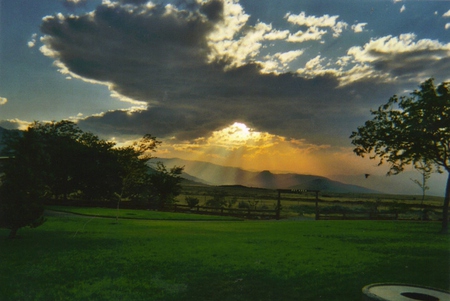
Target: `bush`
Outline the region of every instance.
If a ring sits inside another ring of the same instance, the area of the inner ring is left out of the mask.
[[[238,208],[249,209],[250,209],[250,204],[248,202],[244,201],[240,201],[238,205]]]
[[[233,197],[233,198],[227,200],[226,203],[226,204],[228,208],[232,208],[237,202],[237,197]]]
[[[329,206],[321,208],[320,211],[322,213],[326,213],[330,214],[337,213],[341,213],[341,214],[349,211],[349,209],[345,207],[336,205],[332,205],[334,206]]]
[[[185,200],[187,204],[191,209],[198,205],[199,203],[199,199],[194,197],[187,197]]]
[[[227,201],[225,199],[225,194],[224,194],[220,192],[216,192],[213,196],[213,199],[206,201],[206,205],[212,207],[219,208],[223,208],[227,205]]]
[[[315,208],[314,206],[306,205],[293,205],[295,206],[291,206],[290,209],[295,212],[301,214],[314,214],[315,212]]]

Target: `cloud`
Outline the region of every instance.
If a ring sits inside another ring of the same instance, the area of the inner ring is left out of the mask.
[[[86,4],[87,2],[87,0],[64,0],[64,5],[69,8],[74,8],[82,6]]]
[[[264,68],[260,72],[269,73],[279,73],[279,70],[287,70],[289,67],[289,63],[295,60],[305,52],[302,50],[291,50],[293,51],[275,53],[274,55],[267,55],[264,59]]]
[[[310,27],[305,32],[300,30],[293,34],[290,34],[287,39],[288,42],[301,43],[308,41],[317,41],[322,39],[322,37],[328,32],[325,30],[321,30],[317,27]]]
[[[355,33],[359,33],[363,31],[365,26],[369,23],[357,23],[359,24],[352,25],[351,28]]]
[[[1,97],[0,98],[0,105],[5,105],[7,102],[8,101],[7,98]]]
[[[37,34],[35,33],[33,34],[32,34],[31,38],[28,42],[27,44],[29,48],[33,48],[35,46],[36,42]]]
[[[336,20],[340,17],[338,16],[330,16],[326,14],[320,17],[312,16],[307,16],[305,12],[301,12],[299,15],[289,13],[285,15],[285,17],[289,23],[295,24],[301,26],[305,26],[312,30],[316,32],[319,31],[315,28],[324,27],[328,27],[332,29],[334,37],[339,37],[342,32],[349,25],[345,22]]]
[[[364,70],[367,76],[378,76],[390,80],[401,78],[412,80],[417,82],[423,80],[431,74],[444,74],[443,70],[450,68],[450,43],[445,44],[435,40],[425,39],[417,40],[416,34],[403,34],[397,37],[389,36],[373,39],[362,47],[353,47],[349,49],[348,53],[357,64],[352,70]],[[346,74],[352,74],[351,69]]]
[[[445,28],[446,30],[450,28],[450,23],[446,23],[445,26]]]
[[[442,15],[444,16],[442,17],[450,17],[450,10],[448,11]]]
[[[156,154],[159,157],[173,157],[211,162],[228,166],[235,166],[249,170],[265,170],[322,175],[327,176],[331,174],[353,174],[358,173],[362,175],[370,170],[371,174],[386,173],[375,168],[370,160],[364,160],[354,155],[350,147],[341,148],[332,146],[328,144],[316,144],[310,143],[304,139],[293,139],[265,132],[257,131],[241,123],[234,123],[211,133],[209,136],[185,142],[165,143],[159,148]]]
[[[403,4],[400,10],[400,13],[402,13],[406,10],[406,6],[404,5]]]
[[[0,127],[2,127],[8,129],[15,129],[24,130],[28,128],[31,123],[31,122],[21,120],[17,119],[9,119],[5,120],[0,120]]]
[[[362,47],[352,47],[345,56],[334,62],[319,53],[296,72],[289,69],[289,65],[305,55],[303,49],[268,52],[261,57],[263,46],[277,39],[305,41],[322,37],[329,27],[337,36],[347,25],[335,16],[324,15],[320,17],[288,14],[286,18],[289,23],[307,28],[292,34],[260,21],[250,25],[250,18],[236,0],[180,1],[178,6],[131,1],[105,1],[92,12],[81,15],[57,15],[44,17],[41,29],[43,34],[41,52],[52,59],[63,74],[89,82],[108,86],[113,96],[131,103],[137,107],[133,110],[119,110],[86,117],[77,121],[82,128],[107,136],[139,136],[148,133],[161,137],[176,137],[177,141],[192,141],[200,137],[206,137],[236,121],[244,122],[261,132],[269,132],[281,136],[320,142],[346,143],[349,133],[366,118],[368,111],[397,92],[392,79],[398,77],[406,81],[428,73],[434,68],[448,71],[448,45],[429,40],[418,40],[412,35],[374,39]]]
[[[290,34],[289,30],[274,30],[270,32],[269,32],[264,35],[264,39],[267,40],[282,40],[286,39],[289,35]]]

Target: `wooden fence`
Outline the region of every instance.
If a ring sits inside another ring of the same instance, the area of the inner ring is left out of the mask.
[[[239,217],[249,219],[275,219],[277,216],[277,210],[268,210],[245,208],[231,208],[217,207],[199,206],[191,207],[187,205],[174,204],[165,208],[164,211],[168,211],[184,213],[192,213],[199,214],[228,216]]]
[[[307,208],[306,216],[310,216],[316,220],[437,220],[442,219],[442,206],[436,206],[424,204],[415,204],[384,202],[340,201],[326,201],[319,198],[320,191],[316,190],[297,190],[277,189],[278,195],[276,206],[272,210],[266,209],[257,209],[252,206],[248,208],[237,208],[205,206],[197,205],[193,207],[176,203],[167,205],[163,208],[155,208],[151,207],[147,204],[143,204],[131,202],[120,202],[120,208],[127,209],[159,210],[163,211],[196,214],[229,216],[247,219],[261,219],[265,220],[274,219],[281,219],[292,213],[292,208],[282,206],[282,202],[287,200],[281,196],[284,194],[300,194],[306,192],[313,195],[311,198],[303,198],[297,201],[307,205],[301,205]],[[88,207],[100,207],[117,208],[117,202],[72,200],[70,201],[61,201],[49,200],[46,205],[62,205]],[[301,210],[295,212],[302,214]],[[292,202],[292,198],[288,201]]]
[[[294,194],[311,193],[315,195],[315,199],[302,199],[302,203],[310,203],[315,204],[308,207],[313,208],[315,220],[420,220],[424,221],[433,220],[442,220],[441,214],[444,207],[425,204],[413,204],[386,202],[356,202],[324,201],[319,198],[320,190],[277,189],[278,195],[277,208],[281,208],[282,194]],[[372,208],[361,208],[361,206],[372,206]],[[279,218],[280,210],[277,210],[277,219]]]
[[[319,208],[318,214],[316,216],[316,220],[419,220],[423,221],[440,220],[442,219],[442,206],[423,205],[415,204],[404,204],[401,210],[384,209],[369,211],[371,210],[362,211],[352,210],[351,206],[346,210],[339,209],[331,210],[324,210],[324,208]],[[322,204],[328,204],[331,202],[322,202]],[[356,208],[356,204],[352,206]]]

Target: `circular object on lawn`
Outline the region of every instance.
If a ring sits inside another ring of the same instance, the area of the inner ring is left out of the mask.
[[[379,283],[375,284],[371,284],[366,286],[362,289],[364,301],[438,301],[450,301],[450,292],[444,290],[421,286],[407,284],[391,283]]]

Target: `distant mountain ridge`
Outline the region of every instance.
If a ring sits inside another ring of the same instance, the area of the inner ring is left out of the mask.
[[[244,186],[271,189],[304,189],[319,190],[323,192],[348,193],[380,193],[378,191],[355,185],[347,184],[332,180],[325,177],[312,175],[306,175],[291,173],[273,173],[267,170],[259,172],[247,171],[240,168],[223,166],[201,161],[192,161],[175,158],[158,158],[154,161],[160,161],[169,167],[176,165],[185,167],[183,175],[186,179],[203,184],[214,185],[240,185]]]

